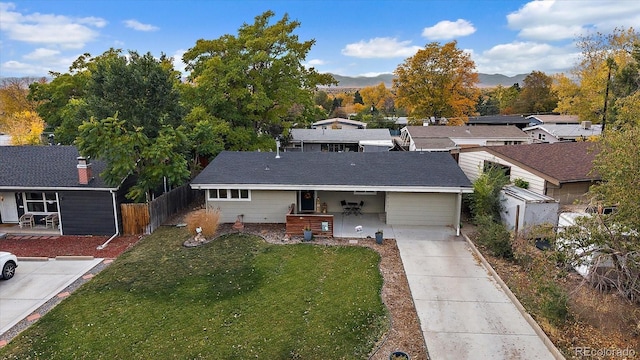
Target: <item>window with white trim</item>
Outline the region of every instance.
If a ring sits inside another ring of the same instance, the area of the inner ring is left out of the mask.
[[[58,212],[58,204],[55,192],[28,192],[24,194],[24,201],[26,206],[27,212],[34,213],[53,213]]]
[[[208,199],[212,200],[233,201],[250,201],[251,199],[250,194],[250,190],[246,189],[208,189]]]

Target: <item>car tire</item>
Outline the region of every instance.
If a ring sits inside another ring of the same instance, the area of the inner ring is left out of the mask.
[[[0,277],[6,280],[10,279],[14,276],[16,267],[16,264],[11,261],[8,261],[4,266]]]

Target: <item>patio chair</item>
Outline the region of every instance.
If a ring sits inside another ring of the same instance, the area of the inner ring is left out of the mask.
[[[364,201],[360,201],[359,204],[356,205],[352,207],[352,210],[355,215],[362,215],[362,213],[361,211],[364,204]]]
[[[34,224],[34,215],[30,213],[24,213],[19,219],[19,227],[21,228],[27,225],[29,225],[29,227],[33,228]]]
[[[58,213],[52,213],[54,214],[47,215],[44,219],[45,224],[45,228],[47,228],[50,224],[52,228],[54,228],[58,225],[59,221]]]
[[[344,200],[343,200],[340,202],[343,210],[342,214],[344,215],[348,215],[352,213],[353,211],[352,207],[348,205],[346,201]]]

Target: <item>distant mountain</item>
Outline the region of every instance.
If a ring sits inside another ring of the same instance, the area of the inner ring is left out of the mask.
[[[511,76],[507,76],[500,74],[487,74],[479,73],[480,87],[494,87],[498,85],[501,85],[505,87],[510,87],[518,82],[521,87],[523,84],[523,79],[529,74],[522,74]]]
[[[389,73],[390,74],[383,74],[373,77],[366,77],[362,76],[358,77],[354,77],[331,74],[339,83],[338,87],[345,88],[359,88],[375,86],[383,82],[387,87],[391,87],[394,75]],[[509,87],[518,82],[522,87],[523,80],[528,74],[522,74],[509,77],[501,74],[487,74],[479,73],[479,87],[494,87],[498,85]]]

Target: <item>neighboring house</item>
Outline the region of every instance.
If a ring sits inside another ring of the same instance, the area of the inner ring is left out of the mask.
[[[559,201],[560,205],[567,205],[581,200],[588,191],[590,186],[600,180],[599,176],[592,174],[593,162],[598,152],[595,142],[560,142],[552,144],[529,144],[462,149],[459,155],[459,164],[461,168],[471,181],[475,181],[486,166],[501,166],[509,176],[512,182],[516,179],[521,179],[529,183],[528,189],[536,193],[549,196]]]
[[[445,153],[389,152],[355,153],[287,152],[279,154],[262,152],[221,152],[191,183],[192,189],[205,190],[207,209],[221,209],[221,222],[234,222],[240,214],[246,223],[285,223],[287,214],[292,204],[296,213],[317,213],[319,203],[329,213],[342,213],[341,200],[357,203],[363,201],[362,212],[380,214],[390,225],[423,225],[452,226],[459,231],[462,195],[473,191],[470,182],[451,156]]]
[[[120,219],[120,203],[124,201],[125,190],[120,186],[108,186],[99,175],[105,168],[105,163],[98,161],[89,162],[80,156],[77,149],[72,146],[1,146],[0,151],[0,223],[17,224],[22,214],[29,213],[34,216],[36,225],[43,224],[42,220],[48,215],[59,213],[59,230],[61,235],[112,235],[118,233],[121,226]]]
[[[559,125],[578,124],[580,123],[579,117],[576,115],[532,115],[525,117],[529,122],[529,126],[544,124],[555,124]]]
[[[312,124],[312,128],[342,129],[366,129],[367,123],[354,120],[347,119],[341,118],[333,118],[317,121]]]
[[[572,141],[585,140],[592,136],[600,136],[602,131],[602,125],[593,125],[588,121],[584,121],[579,124],[564,124],[560,125],[556,124],[543,124],[531,126],[523,129],[523,131],[529,135],[534,143],[553,143],[563,141]]]
[[[515,126],[511,125],[496,126],[408,126],[402,129],[400,138],[401,146],[405,149],[411,151],[444,151],[456,154],[463,148],[469,147],[505,145],[527,143],[531,142],[529,136]]]
[[[389,151],[393,147],[393,143],[391,135],[388,129],[329,129],[317,128],[315,129],[291,129],[289,144],[285,148],[286,151],[319,152],[370,152]]]
[[[513,125],[521,129],[522,129],[530,125],[530,120],[521,115],[485,115],[487,116],[469,117],[467,124],[471,126],[481,125],[479,126],[487,125],[496,126],[503,125]]]

